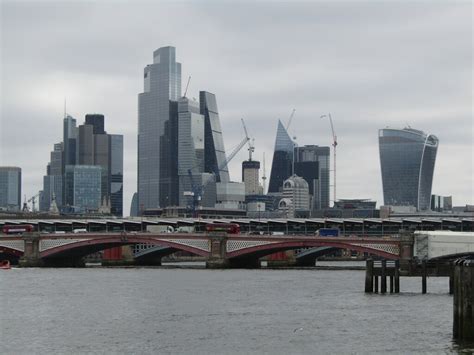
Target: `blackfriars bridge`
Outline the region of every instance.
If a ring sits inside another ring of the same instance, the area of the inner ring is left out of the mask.
[[[153,264],[159,265],[161,258],[177,251],[185,251],[205,258],[207,267],[256,267],[260,265],[259,258],[282,251],[312,248],[316,250],[347,249],[383,259],[400,260],[401,264],[410,262],[415,258],[431,259],[452,258],[462,254],[474,253],[474,233],[447,232],[419,232],[413,233],[403,232],[397,236],[385,237],[352,236],[326,237],[302,235],[278,235],[228,234],[220,232],[198,233],[157,233],[143,232],[46,234],[34,232],[16,236],[6,235],[0,237],[0,255],[9,255],[20,259],[20,266],[82,266],[84,257],[95,252],[119,246],[142,244],[149,245],[152,252],[136,255],[138,261],[141,257],[154,260]]]

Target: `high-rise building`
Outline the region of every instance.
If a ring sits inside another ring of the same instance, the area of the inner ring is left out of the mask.
[[[412,128],[396,129],[385,128],[379,130],[379,144],[382,179],[384,199],[384,204],[390,206],[413,206],[419,211],[430,209],[431,190],[436,156],[439,142],[437,137]]]
[[[42,211],[50,211],[52,200],[55,199],[55,203],[60,210],[73,205],[73,199],[78,210],[83,207],[82,211],[93,210],[88,206],[79,206],[77,201],[82,201],[78,192],[71,192],[71,186],[70,179],[66,190],[65,166],[95,166],[100,167],[101,177],[101,203],[104,207],[100,212],[105,212],[110,206],[110,213],[116,216],[122,216],[123,212],[123,136],[107,134],[104,128],[104,114],[87,114],[86,123],[76,128],[76,120],[67,115],[64,121],[64,141],[54,145],[54,150],[51,154],[51,160],[47,168],[47,173],[43,180],[43,192],[40,206]],[[69,176],[71,176],[71,168],[69,168]],[[69,154],[65,151],[67,147]]]
[[[2,209],[15,211],[20,210],[21,206],[21,168],[17,167],[0,167],[0,208]]]
[[[310,189],[310,193],[312,196],[312,209],[314,210],[328,208],[330,203],[330,148],[328,147],[315,145],[307,145],[299,147],[295,147],[295,173],[298,175],[303,177],[308,182]],[[298,174],[296,171],[298,168]]]
[[[138,95],[138,198],[140,210],[177,205],[178,201],[177,137],[177,101],[181,96],[181,64],[176,61],[176,52],[175,47],[161,47],[153,53],[153,64],[147,65],[144,69],[144,91]]]
[[[242,180],[245,185],[245,195],[258,195],[263,193],[259,183],[259,176],[260,162],[252,160],[242,161]]]
[[[230,181],[228,169],[227,165],[225,165],[226,157],[222,132],[217,105],[216,98],[214,94],[204,91],[200,91],[200,111],[205,119],[205,151],[204,156],[205,162],[204,171],[210,173],[214,173],[216,177],[216,182],[228,182]]]
[[[271,171],[268,193],[278,193],[282,191],[283,182],[292,175],[294,149],[295,145],[281,121],[278,121],[278,125]]]
[[[102,175],[100,166],[86,165],[67,165],[65,169],[65,179],[64,183],[65,187],[65,199],[64,203],[75,211],[85,213],[94,211],[98,211],[101,205],[101,187]]]
[[[279,203],[279,209],[285,212],[288,217],[295,217],[308,216],[310,199],[308,184],[304,178],[295,175],[293,175],[284,181],[283,186],[283,197]]]

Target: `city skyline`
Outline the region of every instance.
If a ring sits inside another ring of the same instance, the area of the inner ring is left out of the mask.
[[[232,9],[222,6],[206,7],[204,11],[188,5],[182,13],[179,5],[146,5],[147,10],[159,9],[164,13],[179,12],[184,21],[198,15],[205,16],[203,35],[214,45],[207,49],[200,48],[192,33],[187,33],[176,23],[167,22],[154,28],[133,22],[132,32],[127,35],[119,22],[126,14],[151,16],[125,4],[113,8],[111,23],[97,36],[100,16],[111,7],[105,4],[57,6],[54,11],[65,16],[51,16],[51,6],[4,3],[2,7],[2,113],[0,122],[1,140],[0,164],[22,167],[22,193],[29,198],[41,189],[43,172],[53,143],[59,140],[64,96],[68,102],[68,113],[77,118],[89,112],[103,112],[111,130],[125,136],[124,163],[125,176],[124,211],[128,211],[132,195],[136,190],[136,151],[137,93],[143,91],[139,73],[149,61],[150,52],[167,45],[176,46],[180,63],[184,63],[182,78],[192,76],[188,97],[198,97],[201,87],[217,94],[224,140],[229,151],[243,136],[239,118],[244,117],[256,147],[254,159],[261,161],[265,151],[267,183],[270,176],[276,122],[280,118],[285,126],[293,107],[296,113],[289,130],[299,146],[315,144],[328,147],[332,141],[328,121],[318,118],[331,111],[339,140],[338,153],[338,198],[371,198],[382,204],[382,185],[378,148],[378,130],[385,127],[402,128],[407,125],[435,134],[441,141],[434,174],[432,194],[453,195],[454,205],[472,204],[473,144],[470,80],[472,57],[469,47],[471,18],[462,3],[454,6],[398,5],[354,4],[354,15],[345,5],[343,14],[338,14],[339,5],[319,4],[281,5],[269,7],[268,12],[283,21],[262,27],[265,6],[256,3],[252,13],[243,20],[247,27],[236,20],[250,5],[239,5]],[[95,31],[58,33],[53,25],[64,18],[70,21],[86,21]],[[241,163],[248,156],[243,149],[229,165],[231,180],[240,181]],[[55,54],[37,51],[34,62],[22,49],[35,50],[39,37],[48,43]],[[231,45],[213,33],[216,27],[224,28],[233,40]],[[23,30],[21,43],[16,43],[15,29],[26,21],[31,25]],[[256,26],[263,28],[250,38],[246,32]],[[94,55],[84,55],[91,42],[96,51]],[[324,21],[324,15],[331,15],[332,23]],[[308,38],[315,48],[303,44]],[[133,36],[143,37],[136,43],[132,41]],[[354,169],[362,166],[363,170],[354,175]],[[306,37],[309,29],[315,38]],[[356,47],[349,42],[359,40]]]

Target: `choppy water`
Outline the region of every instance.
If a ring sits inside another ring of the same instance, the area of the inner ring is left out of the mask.
[[[457,351],[458,347],[452,343],[452,297],[447,294],[448,282],[446,278],[431,278],[428,283],[429,294],[421,295],[421,279],[402,278],[400,295],[366,295],[363,291],[365,273],[360,271],[286,270],[221,270],[179,269],[121,269],[90,268],[86,269],[17,269],[0,272],[0,353],[9,354],[145,353],[198,353],[276,353],[281,354],[318,353],[379,353],[383,352],[404,353],[448,353]]]

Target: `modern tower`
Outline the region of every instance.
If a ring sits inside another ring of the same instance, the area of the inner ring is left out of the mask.
[[[204,116],[205,122],[205,162],[204,171],[210,173],[214,173],[216,178],[216,182],[228,182],[230,181],[228,169],[225,165],[226,157],[222,132],[215,95],[205,91],[200,91],[200,113]]]
[[[418,211],[430,209],[431,190],[436,156],[439,142],[437,137],[412,128],[396,129],[385,128],[379,130],[379,144],[382,179],[384,198],[384,204],[394,206],[412,206],[416,207]]]
[[[245,195],[256,195],[261,194],[261,188],[259,182],[259,178],[260,162],[252,160],[247,160],[242,162],[242,180],[245,185]]]
[[[295,173],[298,175],[303,177],[308,182],[313,201],[312,209],[320,209],[329,208],[330,200],[330,148],[328,147],[315,145],[307,145],[299,147],[295,147]]]
[[[278,124],[277,133],[275,143],[273,159],[269,184],[268,193],[277,193],[282,192],[283,182],[292,175],[294,149],[295,145],[281,121],[279,119]]]
[[[147,65],[144,69],[144,91],[138,95],[138,200],[140,210],[170,206],[178,204],[178,177],[177,154],[177,101],[181,96],[181,64],[176,61],[176,49],[170,46],[160,48],[153,53],[153,64]]]
[[[0,208],[3,209],[16,211],[20,210],[21,206],[21,168],[17,167],[0,167]]]

